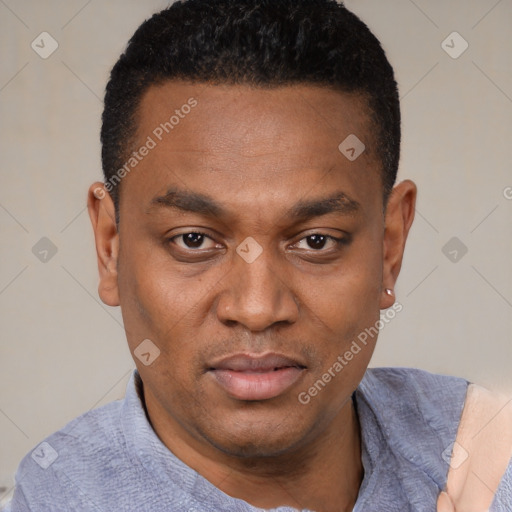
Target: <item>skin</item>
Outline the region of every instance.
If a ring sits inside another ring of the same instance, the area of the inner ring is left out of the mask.
[[[393,289],[400,270],[406,238],[414,216],[416,186],[407,180],[395,186],[385,209],[379,161],[366,104],[359,96],[312,85],[296,85],[264,90],[243,85],[207,85],[172,81],[148,89],[140,106],[135,149],[192,96],[199,104],[121,181],[120,224],[116,229],[114,205],[108,194],[98,194],[99,182],[89,189],[88,205],[97,247],[101,300],[111,306],[121,306],[129,346],[132,353],[143,340],[150,339],[161,353],[149,367],[133,356],[143,382],[145,403],[154,431],[173,453],[226,493],[264,509],[285,505],[325,512],[352,510],[363,477],[359,426],[350,396],[364,375],[375,345],[375,337],[306,405],[299,403],[298,394],[309,389],[349,347],[358,334],[378,321],[380,311],[393,305],[395,298],[384,290]],[[207,370],[214,360],[237,353],[259,355],[274,351],[304,364],[298,380],[280,395],[266,400],[240,400],[228,395]],[[154,202],[170,190],[200,194],[215,202],[223,214],[210,215]],[[349,134],[355,134],[367,147],[361,156],[351,163],[337,148]],[[263,249],[260,257],[248,264],[235,250],[248,236],[254,238]],[[322,201],[343,193],[357,208],[326,209]],[[302,218],[292,216],[299,203],[320,202],[324,210],[310,208]],[[199,232],[208,235],[191,248],[180,235]],[[339,244],[330,238],[307,238],[316,234],[345,240]]]

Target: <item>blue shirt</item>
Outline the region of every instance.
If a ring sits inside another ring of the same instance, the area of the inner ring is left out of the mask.
[[[125,398],[84,414],[48,438],[24,458],[16,474],[16,486],[10,512],[45,511],[123,511],[254,512],[260,510],[243,501],[226,495],[172,454],[158,438],[147,419],[141,397],[142,385],[138,374],[135,370],[128,385]],[[466,380],[436,375],[419,370],[399,368],[368,369],[353,397],[361,429],[364,476],[354,512],[435,511],[437,498],[446,483],[448,468],[446,450],[455,439],[468,385]],[[490,512],[512,512],[512,466],[508,467]],[[275,511],[292,512],[293,508],[279,507]]]

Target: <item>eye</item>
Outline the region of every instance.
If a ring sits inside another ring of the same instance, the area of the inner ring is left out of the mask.
[[[191,232],[185,233],[172,237],[171,240],[174,243],[179,247],[186,250],[203,249],[211,249],[216,247],[217,245],[210,237],[203,233],[197,232]]]
[[[336,238],[328,235],[318,234],[312,234],[300,240],[295,246],[296,248],[304,250],[312,250],[319,251],[325,249],[334,249],[342,243],[343,239]]]

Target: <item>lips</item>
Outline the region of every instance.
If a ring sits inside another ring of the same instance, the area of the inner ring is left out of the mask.
[[[237,354],[223,359],[211,365],[208,371],[215,381],[227,394],[236,399],[250,401],[267,400],[278,396],[284,393],[300,379],[306,368],[300,361],[279,354],[272,353],[264,355]]]

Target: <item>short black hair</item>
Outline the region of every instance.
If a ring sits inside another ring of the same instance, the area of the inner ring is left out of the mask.
[[[150,86],[173,80],[219,84],[246,84],[263,87],[275,87],[297,84],[323,85],[348,93],[359,93],[365,98],[371,115],[376,142],[376,153],[382,165],[382,177],[385,202],[395,182],[399,162],[401,133],[399,96],[393,70],[379,41],[359,18],[335,0],[182,0],[155,14],[138,28],[112,70],[106,91],[101,133],[103,173],[107,183],[120,170],[130,156],[130,151],[137,129],[137,113],[142,97]],[[109,190],[116,207],[116,217],[119,210],[119,187],[111,186]]]

